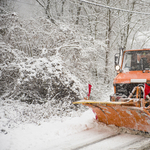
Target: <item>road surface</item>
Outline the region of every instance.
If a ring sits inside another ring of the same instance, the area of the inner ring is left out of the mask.
[[[53,149],[54,150],[90,150],[94,149],[107,150],[129,150],[127,149],[134,150],[149,150],[150,148],[150,138],[143,134],[141,135],[137,135],[126,133],[117,132],[112,130],[113,131],[99,131],[95,129],[90,129],[88,130],[83,131],[80,133],[74,134],[69,136],[52,141],[49,142],[51,142],[50,146],[51,145],[47,150]]]

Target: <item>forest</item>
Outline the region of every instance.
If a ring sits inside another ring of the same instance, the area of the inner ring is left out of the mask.
[[[73,110],[77,110],[81,109],[81,106],[74,106],[72,102],[86,97],[88,92],[88,84],[92,85],[91,99],[100,100],[109,100],[109,95],[113,93],[113,78],[115,77],[116,73],[114,66],[114,55],[119,52],[119,49],[138,49],[150,47],[149,40],[150,42],[150,9],[149,11],[150,2],[143,0],[127,0],[123,1],[117,0],[94,0],[90,1],[86,0],[32,0],[28,1],[24,0],[0,0],[0,69],[0,93],[1,105],[7,102],[8,104],[17,103],[25,105],[24,110],[17,109],[21,114],[25,113],[31,119],[29,112],[33,112],[42,109],[41,113],[39,118],[48,118],[52,115],[67,115]],[[33,111],[29,110],[29,106],[32,106]],[[9,113],[4,117],[9,118]],[[51,110],[47,109],[51,106]]]

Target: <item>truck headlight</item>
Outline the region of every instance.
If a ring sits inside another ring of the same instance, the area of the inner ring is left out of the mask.
[[[120,66],[118,65],[115,67],[116,71],[119,71],[120,70]]]

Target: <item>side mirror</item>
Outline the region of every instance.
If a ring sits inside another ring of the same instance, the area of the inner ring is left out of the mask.
[[[119,65],[119,53],[118,53],[116,54],[115,55],[115,66]]]
[[[115,59],[114,57],[115,65],[115,69],[117,72],[118,74],[120,72],[119,59],[119,53],[118,53],[116,54],[115,55]]]

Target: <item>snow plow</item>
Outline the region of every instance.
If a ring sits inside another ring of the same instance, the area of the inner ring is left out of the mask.
[[[77,101],[72,104],[82,104],[91,108],[96,115],[96,119],[101,122],[106,123],[104,124],[111,125],[109,124],[115,125],[119,127],[123,127],[141,131],[146,132],[150,132],[150,49],[128,50],[123,50],[121,49],[119,53],[115,55],[115,67],[117,72],[117,76],[114,79],[113,85],[114,87],[114,94],[110,96],[110,101],[108,102],[89,100],[91,88],[91,84],[89,87],[89,92],[88,97],[83,100]]]

